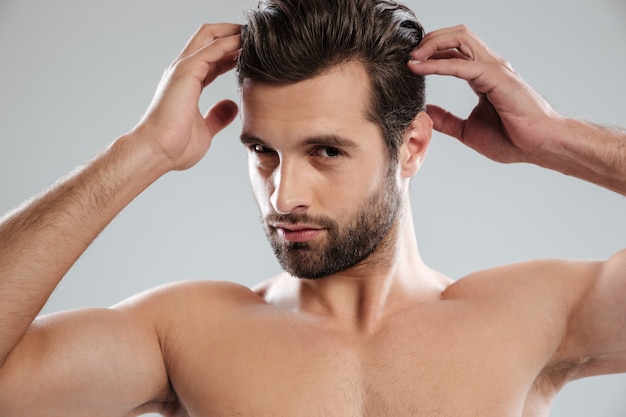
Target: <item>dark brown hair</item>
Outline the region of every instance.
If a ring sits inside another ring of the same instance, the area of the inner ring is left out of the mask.
[[[263,82],[280,84],[293,83],[318,75],[337,65],[351,61],[358,61],[364,64],[371,81],[371,100],[368,117],[380,126],[387,142],[390,156],[394,161],[404,133],[418,112],[424,109],[425,87],[424,77],[413,74],[406,65],[410,53],[424,37],[424,30],[410,9],[392,0],[261,0],[256,8],[247,12],[247,22],[242,31],[242,48],[238,65],[238,80],[240,87],[246,79]]]

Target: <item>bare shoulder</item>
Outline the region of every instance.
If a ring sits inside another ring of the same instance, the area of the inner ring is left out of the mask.
[[[602,266],[600,261],[560,259],[539,259],[500,266],[472,273],[460,279],[451,285],[446,291],[446,295],[450,297],[494,297],[501,298],[529,296],[533,298],[544,302],[548,301],[572,303],[582,295]]]
[[[583,353],[572,351],[571,346],[579,345],[572,319],[586,302],[587,297],[606,264],[600,261],[557,259],[542,259],[496,267],[470,274],[451,285],[444,294],[444,298],[470,300],[475,309],[482,309],[493,321],[517,334],[525,335],[523,339],[526,351],[539,352],[536,363],[540,377],[536,380],[556,388],[561,387],[567,380],[571,380],[583,361]]]
[[[157,287],[132,297],[115,306],[114,308],[134,310],[142,314],[147,314],[157,318],[167,316],[175,309],[178,316],[186,313],[193,314],[202,310],[208,313],[231,309],[262,302],[262,299],[249,288],[233,282],[221,281],[180,281]]]

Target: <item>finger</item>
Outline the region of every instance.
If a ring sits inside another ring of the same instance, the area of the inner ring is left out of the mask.
[[[188,56],[194,53],[203,47],[211,43],[217,39],[230,36],[237,35],[241,32],[241,24],[221,23],[219,24],[205,24],[200,27],[190,39],[187,43],[185,47],[181,52],[176,59],[176,61]]]
[[[214,63],[214,67],[212,71],[209,72],[203,81],[203,87],[207,85],[213,81],[216,77],[221,75],[233,69],[237,65],[237,61],[240,51],[238,48],[237,50],[225,54],[223,58]]]
[[[225,58],[230,54],[238,51],[241,46],[241,38],[239,34],[218,38],[200,48],[192,54],[182,59],[182,60],[195,59],[197,58],[205,62],[210,62],[217,63]]]
[[[463,59],[448,58],[450,59],[434,59],[423,61],[418,61],[412,60],[408,61],[409,68],[415,73],[419,75],[432,75],[432,74],[452,76],[469,81],[474,81],[483,74],[485,70],[485,66],[479,63],[467,61]]]
[[[429,59],[429,60],[450,59],[461,59],[466,60],[466,58],[463,54],[456,50],[444,50],[446,51],[437,52],[433,53]]]
[[[433,122],[433,128],[438,131],[461,140],[463,136],[463,132],[464,120],[458,117],[444,109],[438,106],[432,105],[427,105],[426,110],[427,113]]]
[[[236,103],[230,100],[222,100],[211,107],[205,115],[204,118],[205,123],[211,134],[211,137],[215,136],[218,132],[222,130],[233,121],[238,113],[238,107]]]
[[[203,87],[210,83],[219,75],[231,69],[235,66],[235,59],[241,45],[241,39],[239,35],[233,35],[216,39],[212,43],[201,48],[194,53],[182,59],[174,64],[175,71],[182,77],[190,75],[202,82]]]
[[[418,47],[411,54],[413,59],[419,61],[430,59],[436,54],[448,51],[455,51],[459,54],[458,57],[466,60],[487,62],[497,57],[470,29],[462,25],[450,28],[442,29],[432,32],[426,35]]]

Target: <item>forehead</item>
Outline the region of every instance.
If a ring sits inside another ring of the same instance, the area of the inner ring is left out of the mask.
[[[370,101],[370,84],[368,75],[363,65],[356,61],[339,65],[320,75],[292,84],[278,85],[246,80],[242,87],[242,111],[243,133],[263,138],[269,138],[287,136],[294,138],[314,134],[330,134],[351,137],[364,134],[371,135],[376,132],[380,135],[379,127],[368,118],[368,109]]]

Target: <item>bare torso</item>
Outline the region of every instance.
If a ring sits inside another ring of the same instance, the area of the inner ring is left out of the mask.
[[[181,415],[199,416],[332,416],[353,417],[376,416],[535,417],[546,416],[551,400],[558,390],[561,373],[569,368],[565,361],[557,365],[555,358],[565,324],[559,303],[550,303],[545,300],[557,300],[558,283],[540,283],[541,278],[502,277],[496,272],[467,277],[436,295],[411,303],[381,319],[377,326],[367,331],[356,331],[329,317],[278,307],[269,302],[265,290],[256,293],[233,284],[195,283],[182,286],[170,302],[181,300],[175,319],[161,329],[162,347],[173,390],[182,405]],[[206,290],[207,299],[220,300],[210,305],[200,302]]]

